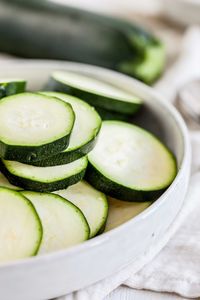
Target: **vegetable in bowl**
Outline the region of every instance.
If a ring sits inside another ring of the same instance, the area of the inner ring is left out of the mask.
[[[120,98],[125,92],[111,84],[106,85],[107,94],[105,98],[105,83],[96,78],[99,84],[96,90],[98,101],[94,97],[92,106],[84,96],[88,91],[88,87],[82,87],[83,93],[80,99],[68,94],[54,91],[40,92],[25,92],[7,97],[3,97],[0,102],[0,110],[4,131],[0,137],[1,144],[5,141],[5,136],[9,137],[9,141],[16,144],[10,160],[7,159],[2,149],[0,166],[1,172],[0,189],[7,192],[0,194],[0,202],[4,203],[12,191],[16,202],[10,210],[3,204],[8,217],[5,222],[8,227],[13,224],[12,231],[12,236],[17,236],[18,224],[22,234],[26,234],[29,229],[29,238],[23,249],[18,241],[14,245],[16,252],[11,250],[11,255],[7,256],[4,252],[0,253],[0,261],[2,262],[58,250],[75,245],[102,233],[113,229],[134,217],[145,209],[163,193],[173,181],[177,172],[176,160],[169,148],[150,132],[127,122],[112,120],[102,121],[96,110],[103,102],[103,109],[114,115],[134,115],[135,111],[129,113],[137,98],[137,102],[141,108],[144,102],[135,95],[129,94],[131,101],[124,101]],[[44,146],[37,153],[37,160],[25,160],[32,155],[33,145],[37,151],[38,143],[42,140],[45,146],[50,137],[54,145],[57,140],[57,134],[53,135],[53,126],[61,132],[67,132],[69,138],[59,150],[53,145],[48,152]],[[25,229],[19,223],[18,217],[23,219],[29,205],[33,207]],[[6,247],[13,247],[12,239],[7,239],[8,233],[0,235],[0,243]],[[15,207],[23,198],[26,204],[22,210],[15,214]],[[35,223],[40,230],[32,230]],[[26,251],[26,245],[30,245],[30,251]],[[86,76],[85,81],[90,82],[90,77]],[[115,94],[109,97],[113,89]],[[70,77],[69,71],[65,76]],[[30,239],[33,234],[34,242]],[[94,79],[89,83],[94,84]],[[9,105],[11,100],[13,106]],[[26,151],[24,156],[24,146]],[[17,257],[16,253],[21,253]]]

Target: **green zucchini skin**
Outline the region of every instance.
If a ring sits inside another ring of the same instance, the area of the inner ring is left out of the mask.
[[[5,176],[1,173],[0,174],[0,187],[4,187],[10,189],[17,190],[15,191],[19,191],[23,190],[21,188],[11,184],[10,183]]]
[[[69,146],[66,150],[61,152],[57,154],[42,160],[28,163],[35,166],[44,167],[53,166],[67,164],[82,157],[86,155],[95,147],[100,130],[101,126],[101,119],[99,115],[94,109],[93,107],[89,106],[86,102],[76,98],[72,98],[66,94],[46,92],[41,92],[43,94],[56,97],[72,105],[76,117],[70,140]],[[73,141],[73,130],[77,131],[76,130],[77,128],[80,133],[82,129],[84,131],[83,125],[85,124],[79,122],[79,118],[82,119],[81,116],[82,110],[79,111],[78,107],[83,109],[83,106],[87,110],[88,108],[90,115],[92,112],[92,117],[96,119],[94,124],[94,120],[89,119],[89,115],[87,115],[88,111],[83,111],[84,123],[86,123],[88,120],[92,128],[91,134],[82,142],[77,144],[72,147]]]
[[[162,144],[158,138],[140,127],[127,123],[119,121],[104,121],[98,142],[95,148],[88,156],[89,163],[86,174],[86,180],[98,190],[114,198],[121,200],[133,202],[154,201],[166,190],[173,181],[177,174],[177,163],[174,155],[169,148]],[[143,179],[141,175],[145,176]]]
[[[103,120],[115,120],[131,122],[131,116],[124,114],[112,111],[107,110],[99,107],[95,107],[96,111],[98,112],[102,119]],[[136,110],[136,112],[134,114],[138,112]]]
[[[60,180],[48,183],[44,183],[39,181],[34,181],[30,179],[17,176],[8,171],[8,170],[5,166],[2,160],[0,160],[0,169],[3,174],[4,174],[11,184],[21,187],[23,189],[38,192],[50,192],[62,189],[64,189],[71,185],[75,184],[84,178],[86,170],[86,168],[84,169],[80,172],[67,178]]]
[[[49,157],[43,160],[36,161],[32,161],[28,163],[28,164],[36,166],[43,167],[53,166],[66,164],[74,161],[86,155],[95,147],[97,140],[97,135],[92,139],[94,140],[89,141],[89,142],[78,149],[70,151],[65,152],[61,152],[55,155]]]
[[[118,199],[121,200],[133,202],[138,202],[153,201],[157,199],[167,188],[162,189],[154,191],[140,191],[131,189],[127,187],[121,185],[110,180],[98,171],[93,165],[89,163],[88,166],[85,177],[88,182],[94,187],[98,190],[110,196]]]
[[[6,160],[12,160],[27,163],[44,159],[49,156],[55,155],[55,154],[60,152],[67,148],[69,144],[71,132],[73,128],[75,119],[75,115],[73,109],[69,103],[64,103],[61,100],[51,96],[51,100],[61,101],[67,108],[70,113],[70,124],[67,132],[62,137],[58,137],[54,140],[50,142],[42,143],[36,146],[32,145],[19,145],[11,142],[6,143],[2,140],[0,140],[0,157]],[[49,97],[44,95],[39,95],[32,93],[21,93],[19,94],[6,97],[1,100],[0,105],[3,105],[3,102],[5,102],[16,97],[18,99],[25,96],[29,97],[30,96],[35,95],[43,97],[47,99]]]
[[[105,222],[105,223],[104,223],[96,234],[96,236],[97,236],[104,233],[106,226],[107,218],[108,220],[108,214]]]
[[[3,199],[7,202],[9,198],[9,196],[11,197],[12,195],[18,198],[18,200],[22,205],[22,201],[27,207],[29,211],[30,212],[26,211],[26,221],[27,223],[29,217],[33,218],[33,215],[36,223],[37,223],[36,226],[35,230],[37,231],[37,238],[34,237],[35,243],[34,248],[33,246],[32,251],[25,256],[17,257],[12,257],[14,258],[9,257],[9,261],[14,260],[21,258],[30,257],[37,255],[38,252],[42,241],[43,235],[43,229],[41,221],[37,212],[35,208],[29,199],[28,199],[19,192],[16,191],[9,188],[4,187],[0,187],[0,193],[5,193],[4,197]],[[24,242],[19,235],[18,233],[15,238],[17,239],[19,244],[18,244],[19,248],[21,247],[20,243]],[[13,207],[9,207],[9,212],[7,208],[6,214],[7,213],[8,215],[10,210],[11,214],[13,213]],[[21,217],[17,214],[16,214],[16,210],[15,208],[15,213],[14,220],[17,215],[18,215],[18,216],[15,221]],[[10,231],[11,233],[13,224],[8,224],[6,225],[11,226]],[[4,235],[5,237],[5,241],[7,245],[6,238],[6,231]],[[10,246],[11,248],[9,249],[10,251],[12,247],[12,240]],[[16,205],[14,200],[12,205]],[[5,262],[8,260],[4,260],[0,262]],[[4,241],[1,241],[2,244],[4,244]],[[12,221],[14,221],[13,218]],[[14,224],[17,225],[19,224]],[[14,227],[13,228],[15,231]]]
[[[130,61],[121,63],[119,67],[119,71],[134,77],[150,85],[154,82],[161,76],[163,71],[165,67],[165,62],[166,58],[165,49],[164,45],[160,42],[158,41],[154,41],[148,48],[146,52],[145,58],[139,63],[135,63],[134,58],[132,62]]]
[[[26,81],[20,80],[22,81],[9,81],[1,82],[0,80],[0,99],[4,97],[20,93],[24,92],[26,88]]]
[[[54,142],[47,144],[35,147],[33,146],[26,147],[20,146],[8,145],[0,141],[0,157],[2,157],[6,160],[10,160],[17,161],[28,164],[30,164],[37,161],[60,152],[64,150],[69,144],[70,135],[61,138]]]
[[[0,19],[0,33],[1,39],[0,50],[6,52],[24,57],[56,59],[75,61],[97,65],[119,71],[140,79],[148,83],[153,83],[162,71],[165,60],[163,46],[161,42],[151,34],[133,24],[123,20],[97,14],[83,10],[47,1],[29,0],[30,1],[18,0],[1,0],[1,5],[2,17]]]
[[[52,77],[51,77],[47,85],[47,90],[61,92],[83,99],[91,105],[98,109],[98,108],[102,108],[106,110],[123,114],[131,115],[137,112],[140,108],[142,104],[140,103],[136,103],[125,101],[117,101],[116,99],[102,95],[96,94],[91,91],[91,92],[84,90],[84,91],[76,87],[73,87],[59,81]]]
[[[82,242],[89,239],[90,229],[87,221],[84,215],[80,209],[72,203],[66,199],[58,195],[50,193],[40,193],[28,191],[23,191],[19,193],[27,198],[32,204],[35,208],[41,220],[43,228],[43,236],[38,253],[39,255],[54,251],[60,250]],[[74,220],[70,220],[70,215],[73,216]],[[68,241],[72,238],[71,242]]]
[[[53,192],[56,194],[66,199],[71,202],[81,210],[85,217],[89,225],[90,229],[90,238],[96,236],[102,228],[105,228],[105,224],[107,220],[108,214],[108,208],[109,210],[108,201],[106,195],[96,190],[85,181],[82,181],[64,190]]]
[[[73,131],[72,129],[72,132],[70,141],[69,146],[66,151],[63,151],[57,154],[42,160],[34,162],[30,162],[31,165],[43,167],[61,165],[66,164],[74,161],[86,155],[93,149],[96,144],[99,132],[100,132],[101,124],[101,119],[100,117],[94,109],[94,108],[90,106],[85,102],[79,99],[71,99],[71,102],[66,102],[71,104],[73,109],[73,102],[81,106],[83,109],[83,104],[85,109],[89,109],[90,113],[92,112],[94,118],[95,115],[96,121],[96,122],[93,127],[93,129],[90,136],[87,140],[75,147],[71,147],[71,142],[73,139]],[[57,93],[41,92],[46,95],[53,96],[59,98],[64,101],[67,101],[67,99],[68,95]],[[78,122],[80,112],[76,111],[77,107],[74,111],[76,117],[75,119],[75,124],[73,129],[77,126],[76,124],[76,120],[78,124],[79,124],[78,129],[79,132],[83,132],[82,131],[81,123],[80,125]],[[87,116],[85,121],[89,122],[89,118],[88,120]],[[84,115],[88,116],[87,115],[84,110]],[[69,101],[71,96],[70,95],[68,100]],[[93,122],[91,123],[89,124],[93,124]],[[84,132],[84,127],[83,130]]]

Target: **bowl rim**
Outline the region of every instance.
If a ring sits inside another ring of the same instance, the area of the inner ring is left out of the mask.
[[[38,256],[34,256],[0,264],[0,271],[4,269],[13,268],[24,264],[28,265],[45,262],[48,260],[56,260],[64,256],[69,256],[74,255],[78,252],[85,251],[103,243],[121,233],[127,228],[134,225],[137,222],[145,218],[160,206],[167,199],[167,195],[175,188],[178,182],[188,165],[188,162],[191,158],[191,146],[187,127],[182,117],[175,107],[162,96],[159,92],[155,91],[152,87],[148,86],[141,82],[124,74],[115,71],[92,65],[73,62],[65,62],[53,60],[24,59],[8,60],[2,60],[2,66],[8,70],[10,66],[11,70],[15,66],[22,68],[23,65],[29,65],[30,68],[37,68],[38,67],[43,68],[47,67],[47,70],[51,66],[58,66],[58,68],[64,69],[67,67],[83,68],[89,71],[93,71],[97,70],[101,73],[109,76],[110,75],[118,77],[118,80],[127,82],[127,85],[133,83],[135,84],[137,90],[142,90],[156,100],[163,108],[168,110],[168,113],[172,116],[180,131],[182,137],[183,147],[183,156],[177,175],[171,184],[163,194],[154,202],[138,215],[115,228],[80,244],[64,249],[44,254]]]

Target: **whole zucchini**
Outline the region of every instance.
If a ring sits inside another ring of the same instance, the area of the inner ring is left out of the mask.
[[[82,62],[101,66],[116,70],[130,75],[139,79],[149,84],[156,80],[163,70],[165,58],[163,45],[159,40],[149,33],[137,26],[123,20],[106,16],[100,15],[64,5],[54,3],[47,0],[39,1],[41,0],[0,0],[0,51],[6,52],[20,56],[31,58],[37,58],[58,59]]]

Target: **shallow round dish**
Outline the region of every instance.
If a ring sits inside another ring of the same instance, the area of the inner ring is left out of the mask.
[[[18,261],[0,266],[0,283],[1,299],[8,300],[12,299],[19,300],[25,300],[50,299],[85,287],[115,273],[130,263],[138,261],[154,245],[164,236],[168,228],[175,218],[181,207],[187,190],[190,168],[190,145],[187,130],[183,121],[178,112],[151,88],[127,76],[97,67],[74,63],[42,61],[21,61],[1,62],[0,77],[19,77],[29,80],[28,88],[32,90],[42,89],[52,71],[57,70],[72,70],[100,78],[108,82],[112,82],[127,91],[132,92],[144,100],[144,109],[132,121],[152,131],[164,141],[176,155],[179,171],[174,181],[162,196],[148,208],[136,217],[111,231],[71,248],[53,253]]]

